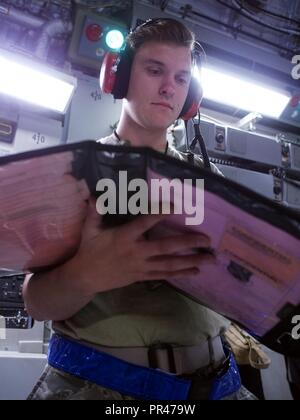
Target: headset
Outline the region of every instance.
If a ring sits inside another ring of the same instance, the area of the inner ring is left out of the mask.
[[[112,94],[115,99],[122,99],[126,98],[129,86],[130,76],[134,53],[130,46],[126,44],[125,48],[118,52],[108,52],[105,56],[101,67],[100,78],[100,86],[102,91],[108,94]],[[203,96],[203,91],[199,80],[193,75],[191,80],[187,97],[182,110],[178,118],[188,121],[197,115]],[[167,20],[158,18],[156,19],[151,19],[136,27],[133,31],[142,26],[149,25],[154,25],[161,20]],[[198,61],[199,55],[197,51],[197,42],[193,53],[193,58],[194,66],[198,65]]]

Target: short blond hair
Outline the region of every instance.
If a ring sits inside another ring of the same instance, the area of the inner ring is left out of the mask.
[[[126,44],[132,51],[134,54],[145,42],[155,41],[175,44],[179,46],[189,47],[192,52],[195,46],[195,35],[181,22],[175,19],[163,18],[158,18],[156,19],[152,19],[140,25],[127,36]]]

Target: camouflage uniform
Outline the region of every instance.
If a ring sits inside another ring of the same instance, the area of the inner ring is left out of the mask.
[[[124,396],[115,391],[101,387],[88,381],[85,381],[72,375],[49,366],[47,366],[40,379],[31,393],[28,398],[28,400],[134,400],[134,398],[128,396]]]
[[[30,395],[29,395],[28,400],[120,400],[129,400],[134,401],[136,399],[129,396],[125,396],[117,392],[97,385],[51,367],[47,366],[43,374]],[[242,386],[241,389],[235,394],[223,399],[225,400],[256,400],[256,397],[253,395]],[[207,389],[207,396],[209,393],[209,389]],[[202,387],[201,385],[201,391],[203,391]]]

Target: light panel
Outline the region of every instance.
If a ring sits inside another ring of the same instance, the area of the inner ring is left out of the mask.
[[[75,90],[76,84],[76,79],[72,77],[53,69],[42,66],[21,57],[5,52],[0,51],[0,93],[7,95],[34,105],[60,113],[65,113]]]
[[[251,82],[244,80],[232,75],[226,74],[209,67],[203,67],[201,71],[201,80],[204,92],[204,98],[228,105],[243,110],[250,112],[257,112],[269,117],[275,118],[279,118],[291,99],[288,95],[267,87]]]

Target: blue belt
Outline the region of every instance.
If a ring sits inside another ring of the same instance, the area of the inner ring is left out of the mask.
[[[166,373],[155,369],[134,365],[103,352],[98,351],[74,341],[70,340],[58,335],[53,335],[50,343],[48,357],[48,362],[50,366],[101,386],[107,388],[117,391],[122,394],[145,400],[187,400],[191,384],[191,381],[179,377],[173,374]],[[236,392],[241,386],[240,378],[234,358],[231,355],[229,368],[225,374],[214,381],[210,397],[211,400],[221,399]]]

